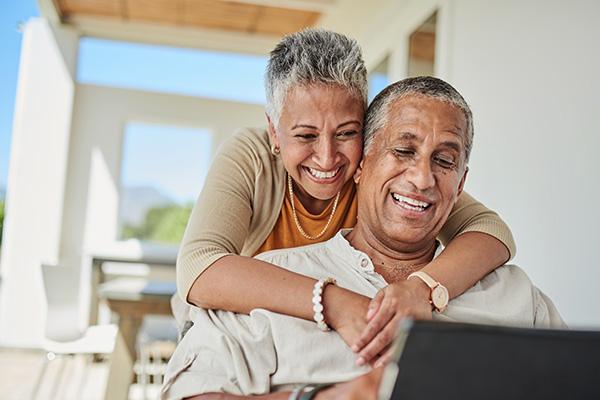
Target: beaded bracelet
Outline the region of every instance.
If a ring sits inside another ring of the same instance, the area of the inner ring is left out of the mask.
[[[324,319],[324,313],[323,315],[324,308],[322,302],[322,296],[324,288],[329,284],[335,284],[336,282],[334,278],[329,277],[329,278],[319,280],[315,283],[313,291],[313,297],[312,299],[314,315],[314,320],[317,324],[318,328],[323,331],[329,331],[330,329]]]

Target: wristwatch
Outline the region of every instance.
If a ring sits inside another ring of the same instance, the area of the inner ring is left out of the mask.
[[[449,294],[447,288],[440,283],[435,280],[428,274],[422,271],[417,271],[409,275],[407,279],[409,279],[412,277],[416,277],[422,280],[430,289],[430,297],[429,301],[433,308],[436,312],[440,313],[444,312],[447,307],[449,300]]]

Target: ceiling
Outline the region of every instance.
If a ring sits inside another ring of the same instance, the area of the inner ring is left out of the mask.
[[[38,0],[42,14],[54,23],[75,28],[84,36],[93,36],[121,40],[145,41],[147,42],[264,54],[268,50],[286,33],[294,32],[306,27],[314,26],[323,15],[332,9],[336,0],[131,0]]]
[[[315,10],[284,7],[261,4],[257,2],[249,2],[214,0],[53,0],[61,20],[67,22],[81,16],[106,18],[121,21],[129,21],[146,22],[183,27],[191,27],[250,33],[281,35],[314,25],[321,13]],[[279,2],[285,5],[285,1]]]

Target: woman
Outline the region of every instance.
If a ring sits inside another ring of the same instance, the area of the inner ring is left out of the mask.
[[[256,254],[269,250],[315,243],[330,239],[339,229],[352,227],[356,220],[355,187],[352,178],[361,160],[363,116],[366,104],[366,71],[356,42],[336,33],[316,30],[307,30],[284,37],[271,54],[266,76],[268,130],[245,129],[223,145],[210,170],[203,190],[193,211],[181,247],[177,264],[178,291],[181,297],[196,306],[246,313],[258,307],[309,320],[313,320],[312,293],[315,280],[252,258]],[[464,193],[443,229],[441,239],[447,246],[443,253],[422,269],[447,287],[451,298],[456,297],[493,269],[507,261],[515,250],[510,232],[498,216]],[[431,315],[429,288],[419,281],[412,279],[392,284],[374,301],[330,284],[322,295],[326,321],[358,354],[358,363],[373,361],[390,343],[398,318],[404,315]]]

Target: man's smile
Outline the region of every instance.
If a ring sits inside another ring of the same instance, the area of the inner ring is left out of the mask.
[[[394,203],[407,210],[419,213],[423,213],[433,204],[430,202],[424,201],[396,193],[392,192],[391,196],[394,202]]]

